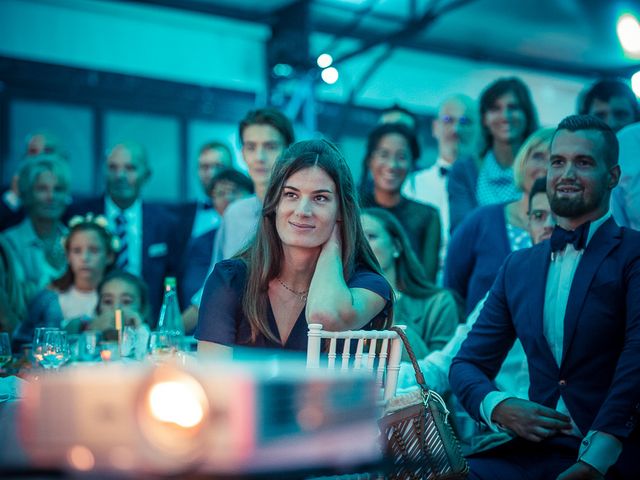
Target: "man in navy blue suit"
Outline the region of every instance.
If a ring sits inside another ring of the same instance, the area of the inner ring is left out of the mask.
[[[471,457],[471,478],[510,479],[562,479],[640,478],[640,442],[637,425],[640,412],[640,233],[617,226],[609,211],[610,193],[619,181],[618,144],[613,130],[597,118],[589,116],[570,116],[560,123],[553,139],[547,179],[547,193],[558,222],[550,240],[510,255],[503,265],[480,315],[451,366],[450,380],[453,391],[470,414],[494,429],[513,433],[514,439],[504,445]],[[516,337],[521,341],[528,359],[531,383],[528,400],[514,398],[496,389],[493,380]]]
[[[163,281],[166,276],[175,276],[178,262],[177,218],[164,206],[142,201],[140,197],[141,191],[151,174],[144,148],[135,142],[122,142],[111,148],[106,160],[106,174],[107,186],[105,195],[73,204],[69,208],[67,213],[69,217],[90,212],[105,215],[112,230],[120,239],[121,246],[116,262],[116,267],[142,277],[148,285],[151,310],[150,326],[155,327],[163,298]]]

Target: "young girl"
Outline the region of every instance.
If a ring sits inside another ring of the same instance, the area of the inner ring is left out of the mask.
[[[26,342],[31,340],[34,328],[38,326],[50,326],[62,328],[73,334],[83,329],[93,316],[98,301],[97,286],[114,261],[117,248],[117,238],[106,229],[107,221],[103,216],[94,217],[91,213],[84,217],[73,217],[69,223],[69,233],[63,240],[68,266],[64,274],[50,283],[48,287],[36,294],[29,304],[27,320],[20,325],[15,334],[16,340]]]
[[[119,270],[112,270],[102,281],[97,288],[98,300],[95,316],[88,326],[92,330],[102,331],[114,328],[115,311],[119,309],[122,313],[123,325],[131,325],[137,327],[147,324],[150,310],[147,286],[141,278],[125,271]]]
[[[122,340],[122,346],[127,345],[128,356],[133,356],[138,359],[143,358],[146,354],[150,333],[148,325],[148,319],[150,308],[147,284],[140,278],[126,271],[112,270],[103,280],[98,287],[97,291],[99,299],[95,317],[88,325],[88,329],[100,332],[105,340],[117,340],[118,335],[115,329],[115,310],[121,310],[123,327],[130,326],[135,328],[133,336],[126,340],[123,333]]]

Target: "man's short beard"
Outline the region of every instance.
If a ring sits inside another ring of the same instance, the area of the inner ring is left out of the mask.
[[[584,197],[569,199],[558,198],[557,194],[553,194],[549,199],[551,209],[557,216],[565,218],[576,218],[585,215],[598,209],[603,198],[592,198],[591,201],[587,202]]]

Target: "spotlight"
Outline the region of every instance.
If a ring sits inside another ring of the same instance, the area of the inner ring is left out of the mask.
[[[625,52],[632,55],[640,55],[640,24],[635,16],[627,13],[620,17],[617,23],[617,34],[620,42]]]
[[[326,68],[332,65],[333,61],[333,60],[332,56],[326,53],[322,53],[324,54],[319,55],[317,59],[317,65],[321,68]]]
[[[631,78],[631,83],[632,89],[636,96],[636,97],[640,98],[640,71],[637,71]]]
[[[339,73],[337,69],[334,67],[329,67],[325,69],[321,72],[321,76],[323,81],[328,84],[332,84],[336,83],[339,77]]]

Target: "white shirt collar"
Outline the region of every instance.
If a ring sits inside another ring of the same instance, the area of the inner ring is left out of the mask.
[[[128,209],[122,210],[112,200],[109,195],[105,195],[105,212],[108,218],[115,218],[122,212],[128,220],[133,220],[141,215],[142,209],[142,201],[138,197],[134,202]]]
[[[435,164],[437,167],[444,168],[447,170],[450,170],[452,166],[452,163],[450,163],[443,158],[439,156],[436,161]]]
[[[589,230],[587,238],[586,245],[588,245],[591,239],[599,228],[603,224],[612,216],[611,211],[609,211],[598,219],[592,222],[589,226]]]

